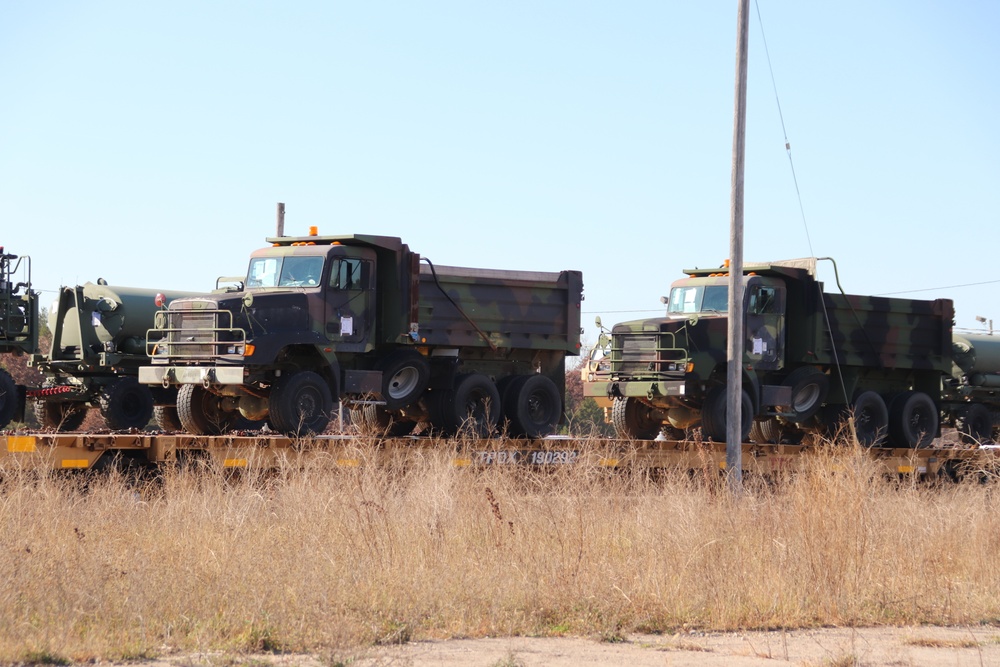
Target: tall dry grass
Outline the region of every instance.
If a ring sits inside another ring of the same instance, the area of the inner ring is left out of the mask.
[[[82,478],[4,471],[0,500],[0,545],[4,562],[0,592],[0,661],[140,657],[176,650],[322,650],[424,637],[576,633],[613,638],[631,631],[670,631],[683,627],[718,629],[809,626],[821,624],[973,623],[1000,620],[1000,503],[995,485],[970,483],[936,486],[883,479],[864,455],[833,449],[815,457],[805,471],[770,484],[750,482],[745,494],[735,498],[713,474],[619,472],[581,465],[542,471],[514,467],[454,468],[449,455],[417,451],[407,464],[337,468],[319,460],[307,469],[229,476],[199,466],[166,470],[161,481],[137,484],[115,475]],[[356,457],[374,459],[374,449],[360,447]]]

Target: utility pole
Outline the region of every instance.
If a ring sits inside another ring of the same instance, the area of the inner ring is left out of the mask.
[[[742,488],[742,394],[743,322],[744,318],[743,297],[743,230],[745,145],[749,0],[738,0],[738,20],[733,149],[732,168],[728,323],[727,378],[727,445],[726,450],[727,482],[730,489],[737,492]]]

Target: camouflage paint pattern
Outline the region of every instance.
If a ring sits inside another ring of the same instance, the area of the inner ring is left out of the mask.
[[[265,396],[277,370],[312,369],[323,374],[335,389],[335,397],[346,394],[344,371],[372,369],[389,351],[408,347],[433,360],[447,358],[497,379],[506,375],[542,372],[563,388],[564,356],[579,354],[582,275],[577,271],[550,273],[432,266],[395,237],[369,235],[269,237],[270,247],[254,251],[244,291],[174,301],[148,334],[152,365],[140,370],[140,381],[148,383],[207,383],[228,394]],[[283,265],[292,259],[322,257],[322,274],[311,284],[282,280]],[[259,274],[253,272],[272,258],[280,261]]]
[[[796,369],[808,365],[829,376],[828,404],[847,404],[859,389],[870,389],[886,396],[916,388],[940,403],[942,378],[951,373],[953,307],[950,299],[932,301],[825,293],[813,267],[796,262],[745,265],[743,283],[745,288],[744,387],[750,391],[756,415],[775,415],[789,395],[773,391]],[[728,328],[726,300],[717,307],[616,324],[613,328],[606,364],[587,375],[583,393],[588,396],[607,398],[632,397],[663,412],[679,406],[698,412],[710,387],[725,384]],[[672,285],[672,297],[679,288],[715,289],[717,294],[728,289],[729,276],[724,269],[692,269]]]

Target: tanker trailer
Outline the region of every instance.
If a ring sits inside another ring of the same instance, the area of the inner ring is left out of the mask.
[[[62,431],[71,431],[80,427],[90,407],[99,408],[109,428],[113,430],[139,429],[147,426],[156,409],[157,423],[165,430],[176,430],[179,426],[176,416],[176,389],[143,385],[137,381],[138,369],[147,359],[145,352],[147,330],[152,328],[159,306],[191,293],[167,292],[138,288],[109,286],[102,278],[95,283],[62,288],[49,313],[49,326],[53,337],[48,354],[33,354],[30,364],[47,376],[43,387],[27,391],[33,400],[36,416],[42,426]]]
[[[30,257],[8,254],[0,245],[0,353],[33,354],[38,350],[39,324],[38,293],[31,289]],[[24,387],[17,385],[8,371],[0,366],[0,430],[14,419],[23,420],[24,396]]]
[[[994,440],[996,426],[1000,421],[1000,338],[990,333],[957,333],[953,334],[952,351],[953,366],[951,376],[945,380],[942,395],[942,410],[949,422],[959,429],[963,441],[972,444],[985,444]]]

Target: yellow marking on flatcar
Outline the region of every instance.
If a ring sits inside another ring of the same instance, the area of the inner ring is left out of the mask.
[[[615,458],[600,458],[597,465],[604,467],[615,467],[619,465],[619,459]]]
[[[224,459],[223,466],[226,467],[248,467],[248,460],[244,458],[228,458]]]
[[[7,436],[7,452],[26,453],[31,453],[36,451],[36,438],[32,436]]]
[[[472,460],[469,458],[457,458],[453,460],[453,465],[457,467],[466,467],[472,465]]]
[[[338,466],[347,467],[359,467],[361,462],[357,459],[350,458],[352,459],[337,459],[336,463]]]
[[[86,459],[63,459],[61,462],[61,468],[89,468],[89,461]]]
[[[906,465],[897,466],[897,472],[904,474],[913,473],[915,467]]]

